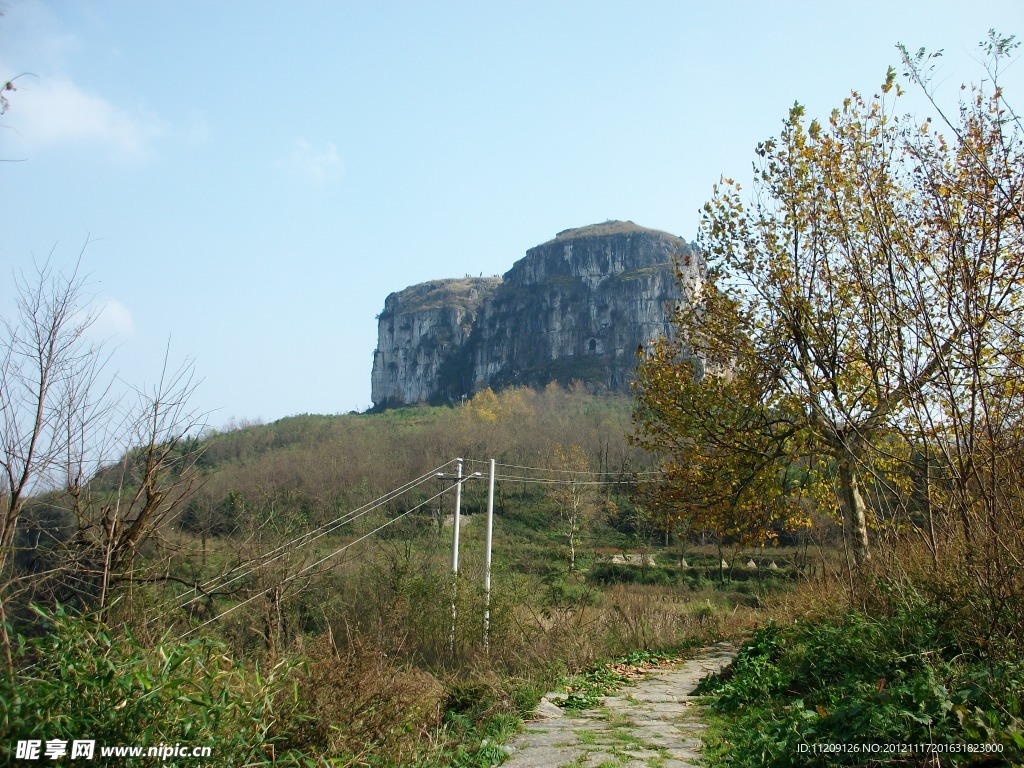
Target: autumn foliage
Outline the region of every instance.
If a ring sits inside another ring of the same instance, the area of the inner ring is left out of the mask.
[[[945,132],[899,111],[900,88],[893,69],[873,98],[854,92],[824,122],[808,119],[798,104],[790,112],[779,135],[758,144],[751,189],[724,178],[705,207],[700,242],[708,267],[706,284],[674,313],[674,336],[643,351],[639,368],[637,417],[642,444],[663,454],[668,478],[659,497],[695,526],[728,536],[763,537],[780,524],[799,523],[811,505],[838,513],[858,567],[871,559],[870,530],[890,542],[923,537],[936,558],[952,538],[977,546],[984,528],[998,537],[1022,491],[1005,448],[1018,445],[1021,423],[1024,323],[1020,286],[1024,259],[1024,129],[998,83],[999,66],[1014,44],[994,35],[984,46],[990,57],[987,86],[964,89],[957,115],[946,120]],[[908,73],[928,91],[928,56],[904,53]]]

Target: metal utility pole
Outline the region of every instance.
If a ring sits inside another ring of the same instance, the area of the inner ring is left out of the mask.
[[[490,598],[491,576],[492,544],[495,479],[495,460],[491,458],[490,463],[487,508],[484,582],[485,602],[483,624],[483,647],[486,654],[489,650]]]

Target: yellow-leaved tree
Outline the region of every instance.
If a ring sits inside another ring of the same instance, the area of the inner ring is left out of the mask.
[[[589,459],[581,446],[574,444],[566,448],[557,443],[552,450],[551,459],[553,476],[548,487],[547,495],[558,511],[561,522],[561,533],[565,536],[569,560],[569,571],[575,571],[577,549],[581,538],[595,521],[600,509],[595,474],[591,471]]]
[[[664,526],[670,524],[679,534],[709,536],[719,545],[762,546],[783,531],[803,524],[807,517],[801,500],[810,474],[797,466],[801,441],[800,412],[784,399],[768,404],[765,399],[765,384],[757,370],[745,367],[755,357],[734,352],[750,342],[724,296],[710,286],[702,297],[702,306],[716,308],[701,329],[695,328],[685,344],[679,336],[658,340],[644,352],[638,369],[637,398],[633,416],[638,428],[633,441],[663,456],[661,481],[647,486],[642,497]],[[699,345],[705,355],[700,358],[693,354],[703,330],[715,333]],[[718,358],[711,342],[734,353],[725,358]]]
[[[870,99],[853,92],[825,123],[807,119],[801,106],[793,106],[779,136],[757,146],[752,190],[724,178],[705,207],[699,243],[708,265],[707,281],[691,302],[677,308],[673,338],[644,352],[639,370],[637,422],[642,443],[665,454],[670,482],[686,488],[693,506],[721,526],[729,525],[728,512],[752,528],[766,523],[775,480],[783,500],[787,493],[783,465],[815,456],[827,463],[835,481],[835,499],[857,564],[870,559],[868,486],[890,482],[877,468],[881,460],[891,462],[893,441],[942,455],[943,490],[968,489],[975,455],[961,456],[963,447],[982,437],[991,415],[983,403],[1020,376],[1021,280],[1024,267],[1024,173],[1022,127],[993,76],[986,87],[969,89],[944,137],[931,123],[900,114],[894,109],[902,92],[891,67],[881,90]],[[988,45],[991,75],[1014,46],[994,34]],[[924,57],[903,54],[912,78],[925,83]],[[735,499],[724,507],[717,498]]]

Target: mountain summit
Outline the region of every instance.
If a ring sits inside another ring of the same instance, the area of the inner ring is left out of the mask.
[[[671,304],[687,299],[703,275],[703,261],[684,239],[626,221],[609,221],[559,232],[552,240],[530,249],[502,278],[472,278],[429,281],[389,295],[378,319],[378,342],[372,369],[372,400],[377,408],[425,402],[446,403],[488,387],[497,389],[513,385],[543,386],[552,380],[564,383],[577,379],[610,390],[627,391],[636,361],[636,348],[668,333]],[[676,269],[681,270],[686,287],[682,296],[675,278]]]

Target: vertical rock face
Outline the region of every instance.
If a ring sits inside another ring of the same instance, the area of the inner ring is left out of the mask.
[[[443,402],[483,389],[517,385],[542,386],[553,380],[565,383],[577,379],[613,390],[628,390],[638,346],[669,332],[669,305],[688,298],[703,276],[703,263],[690,246],[678,237],[623,221],[561,231],[553,240],[531,249],[501,279],[472,279],[424,283],[388,297],[379,324],[379,338],[373,366],[372,399],[377,407],[425,402]],[[682,293],[674,276],[677,267],[685,277]]]
[[[436,401],[445,376],[453,375],[451,359],[457,357],[467,342],[479,307],[501,282],[500,278],[467,278],[460,280],[438,280],[413,286],[386,297],[384,310],[378,317],[378,347],[374,354],[371,385],[371,395],[375,406],[393,406]],[[459,389],[448,385],[446,389]]]

